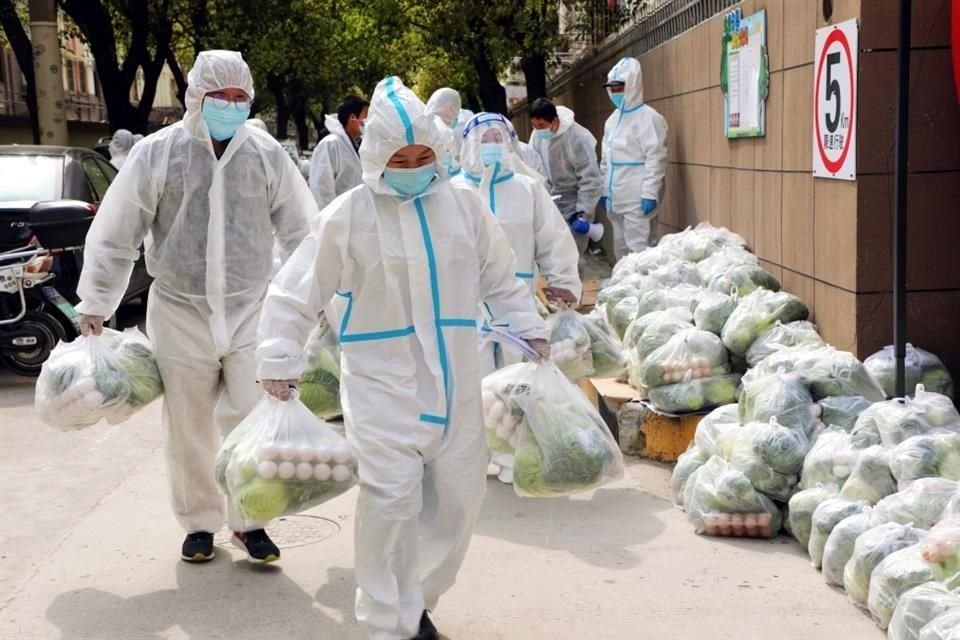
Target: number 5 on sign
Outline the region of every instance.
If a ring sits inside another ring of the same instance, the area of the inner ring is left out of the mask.
[[[815,40],[813,114],[813,172],[815,177],[849,180],[856,180],[856,114],[858,58],[858,27],[856,19],[817,30]]]

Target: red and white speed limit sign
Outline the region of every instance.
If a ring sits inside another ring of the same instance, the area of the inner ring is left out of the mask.
[[[813,174],[818,177],[851,180],[856,180],[856,116],[858,53],[858,27],[856,19],[817,30],[815,40],[813,114]]]

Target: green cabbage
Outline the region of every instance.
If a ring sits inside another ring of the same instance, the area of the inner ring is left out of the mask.
[[[901,490],[906,488],[916,479],[930,477],[940,477],[960,481],[960,433],[936,433],[938,434],[913,436],[903,441],[893,450],[891,458],[891,472],[898,482],[898,486]]]
[[[694,442],[697,447],[708,456],[718,455],[725,459],[729,459],[729,454],[741,426],[739,422],[737,404],[726,404],[715,409],[700,419],[695,432]]]
[[[701,223],[695,228],[689,228],[681,232],[665,236],[659,240],[658,246],[665,250],[675,254],[684,260],[691,262],[699,262],[726,248],[733,247],[741,248],[746,247],[746,241],[741,237],[725,228],[716,228],[708,223]]]
[[[656,269],[679,261],[678,257],[673,253],[659,246],[650,248],[640,252],[629,254],[618,261],[612,271],[611,282],[617,284],[630,275],[644,275]]]
[[[844,586],[852,601],[861,606],[866,606],[870,590],[871,575],[876,567],[890,554],[913,545],[920,541],[927,534],[922,530],[892,522],[873,527],[857,538],[853,553],[844,570]]]
[[[877,503],[872,512],[871,521],[874,525],[891,522],[904,524],[911,523],[918,528],[929,529],[939,522],[949,501],[960,491],[960,486],[957,482],[943,478],[921,478],[911,483],[909,487],[897,493],[888,496]]]
[[[790,533],[804,548],[808,547],[812,529],[813,514],[821,503],[838,496],[838,489],[835,484],[828,486],[821,486],[803,490],[795,494],[789,499],[788,520]]]
[[[913,588],[936,579],[932,566],[923,559],[920,544],[915,544],[890,554],[880,562],[871,574],[867,603],[869,611],[881,629],[888,627],[900,597]]]
[[[680,455],[676,463],[671,476],[671,497],[674,505],[682,507],[684,489],[691,476],[706,463],[710,456],[692,444],[687,451]]]
[[[912,398],[890,400],[879,404],[877,408],[869,413],[884,446],[893,448],[912,436],[943,432],[960,433],[960,415],[949,398],[940,394],[926,392],[919,387],[916,396]]]
[[[633,322],[627,332],[627,337],[630,337],[630,330],[634,329],[635,334],[642,325],[643,331],[633,342],[634,352],[641,361],[646,359],[650,354],[664,345],[676,334],[689,329],[694,329],[693,324],[682,314],[690,315],[685,309],[671,309],[664,311],[651,313],[639,318]]]
[[[841,491],[841,497],[851,501],[865,501],[872,505],[897,491],[896,482],[890,471],[890,453],[879,445],[874,445],[859,452],[850,475],[844,484]]]
[[[819,409],[800,377],[792,374],[773,374],[765,377],[753,379],[744,383],[739,404],[740,414],[740,421],[744,423],[757,421],[762,422],[775,418],[781,425],[801,431],[809,437],[819,423],[818,417]]]
[[[709,378],[700,378],[685,382],[657,387],[649,390],[648,394],[651,405],[661,411],[680,414],[700,411],[736,402],[736,395],[739,384],[740,376],[736,374],[731,374]]]
[[[859,416],[874,403],[860,396],[836,396],[821,399],[818,403],[821,410],[820,421],[827,426],[837,426],[848,432],[852,431]]]
[[[863,502],[852,502],[838,498],[830,498],[820,503],[813,514],[811,531],[807,549],[814,567],[820,569],[822,564],[826,545],[833,530],[843,521],[852,516],[862,513],[867,505]]]
[[[688,478],[683,494],[685,508],[697,534],[751,537],[775,537],[783,524],[780,511],[770,499],[755,490],[748,479],[721,459],[714,456]]]
[[[756,255],[739,246],[724,248],[696,264],[697,269],[703,282],[709,283],[716,278],[731,269],[742,266],[759,266],[759,259]]]
[[[871,528],[869,522],[870,516],[868,511],[864,510],[842,520],[833,527],[824,546],[822,556],[822,571],[824,579],[828,585],[842,588],[844,584],[844,571],[847,564],[854,552],[855,543],[860,536]]]
[[[722,331],[723,342],[731,352],[743,356],[754,342],[779,321],[783,323],[806,319],[810,312],[800,299],[788,293],[769,291],[765,289],[758,289],[741,299],[739,305],[730,316]]]
[[[831,396],[861,396],[873,402],[884,401],[884,392],[859,360],[850,353],[839,351],[831,346],[815,347],[801,346],[784,349],[773,353],[761,361],[745,375],[748,380],[763,377],[778,372],[795,373],[804,379],[815,399],[820,399]]]
[[[818,347],[825,344],[814,324],[805,320],[800,320],[784,324],[779,321],[755,340],[746,353],[747,362],[751,367],[756,366],[763,360],[772,354],[783,350],[801,346],[812,347]]]
[[[623,300],[627,298],[637,298],[639,294],[635,287],[621,284],[617,284],[600,290],[597,300],[597,306],[604,309],[609,320],[612,317],[613,309]]]
[[[340,349],[334,332],[324,318],[309,336],[305,350],[307,357],[307,366],[299,381],[300,399],[316,416],[323,418],[330,418],[342,414],[340,395]]]
[[[734,295],[730,295],[724,292],[706,291],[694,311],[694,318],[697,328],[717,335],[721,335],[723,327],[730,316],[737,306],[738,298]]]
[[[627,362],[622,345],[606,323],[594,316],[585,316],[583,320],[583,325],[589,335],[594,377],[607,378],[619,377],[626,372]]]
[[[759,266],[747,265],[735,266],[715,277],[709,282],[708,287],[710,291],[726,293],[734,290],[740,296],[746,296],[758,289],[764,289],[775,292],[780,290],[780,283],[775,277]]]
[[[623,338],[629,325],[638,315],[639,300],[635,297],[627,297],[622,299],[611,308],[608,303],[607,312],[607,317],[618,338]]]
[[[927,391],[944,394],[954,399],[954,386],[952,378],[941,360],[936,355],[907,343],[904,364],[906,390],[912,390],[921,383]],[[895,382],[896,364],[894,347],[890,345],[870,356],[863,363],[880,384],[890,399],[895,395]]]
[[[145,335],[136,329],[127,329],[122,333],[116,347],[119,363],[128,376],[130,388],[130,394],[125,402],[135,411],[146,406],[163,394],[163,384],[151,344]]]
[[[802,432],[779,425],[775,420],[764,423],[755,421],[737,430],[730,451],[729,460],[732,467],[742,472],[751,482],[756,489],[779,501],[788,501],[797,483],[799,473],[810,443]]]
[[[901,596],[888,629],[888,640],[956,640],[960,635],[960,594],[951,591],[946,585],[936,582],[928,582],[911,589]]]
[[[703,295],[703,290],[697,286],[689,285],[679,285],[671,288],[648,291],[639,296],[636,312],[637,317],[656,311],[674,308],[685,308],[693,313]]]
[[[713,334],[697,329],[686,329],[672,336],[660,347],[656,349],[644,358],[640,374],[641,382],[647,389],[697,378],[705,378],[729,373],[728,355],[719,338]]]
[[[851,436],[840,427],[829,427],[818,434],[803,463],[800,486],[804,488],[810,488],[818,485],[835,484],[842,487],[851,474],[859,453],[851,445]]]

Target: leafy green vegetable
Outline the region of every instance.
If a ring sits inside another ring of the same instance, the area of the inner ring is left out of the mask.
[[[685,308],[693,314],[703,294],[703,290],[697,286],[689,285],[679,285],[671,288],[648,291],[639,296],[637,309],[635,315],[639,317],[655,311],[677,308]]]
[[[324,317],[309,337],[305,350],[307,357],[307,366],[299,381],[300,399],[317,417],[328,418],[342,414],[340,395],[340,348],[333,330]]]
[[[775,418],[781,425],[798,430],[810,437],[819,422],[817,418],[819,410],[801,377],[791,374],[778,374],[753,379],[744,383],[739,404],[741,422],[765,422]]]
[[[859,360],[850,353],[839,351],[830,346],[816,347],[801,346],[781,350],[773,353],[761,361],[744,376],[749,380],[766,376],[776,372],[795,373],[802,377],[816,400],[831,396],[861,396],[873,402],[878,402],[884,399],[884,392]]]
[[[755,422],[745,425],[736,432],[729,459],[731,466],[745,474],[756,489],[779,501],[788,501],[797,483],[799,473],[809,446],[806,436],[800,431],[779,425],[775,419],[765,423]]]
[[[919,542],[926,535],[923,530],[891,522],[873,527],[857,538],[852,555],[844,570],[844,586],[851,599],[861,606],[866,606],[870,588],[871,576],[875,568],[889,555]]]
[[[890,453],[878,444],[860,451],[849,477],[844,484],[841,493],[841,497],[850,501],[865,501],[872,505],[897,491],[896,482],[890,471]]]
[[[838,489],[836,485],[820,486],[800,491],[795,494],[789,499],[788,520],[790,533],[804,548],[808,548],[812,530],[813,514],[822,503],[838,496]]]
[[[739,296],[746,296],[758,289],[764,289],[775,292],[780,290],[780,283],[775,277],[759,266],[747,265],[742,265],[733,267],[710,280],[708,287],[710,291],[726,293],[735,290]]]
[[[639,294],[635,287],[624,285],[616,285],[603,289],[598,295],[597,302],[597,306],[604,308],[608,319],[612,318],[614,308],[623,300],[629,298],[637,298]]]
[[[849,517],[862,513],[866,506],[866,502],[852,502],[838,498],[830,498],[820,503],[813,514],[811,534],[808,544],[808,552],[815,568],[821,568],[827,542],[834,528]]]
[[[611,308],[608,302],[607,313],[609,321],[617,336],[622,339],[628,326],[638,316],[639,300],[635,297],[626,297],[619,301]]]
[[[805,320],[800,320],[784,324],[779,321],[755,340],[746,353],[747,362],[751,367],[755,366],[772,354],[782,350],[800,346],[817,347],[825,344],[814,324]]]
[[[722,331],[723,342],[731,352],[740,355],[745,355],[752,344],[769,329],[778,322],[785,323],[797,320],[805,320],[809,315],[809,311],[799,298],[784,292],[774,292],[763,289],[758,289],[743,298],[730,316]]]
[[[857,460],[859,452],[851,447],[851,436],[839,427],[829,427],[818,434],[812,446],[803,463],[800,487],[809,488],[819,485],[835,484],[842,487],[850,475]]]
[[[898,486],[901,490],[906,488],[916,479],[930,477],[940,477],[960,481],[960,433],[940,433],[937,434],[914,436],[905,440],[893,450],[891,458],[891,472],[898,482]]]
[[[702,378],[676,384],[661,386],[649,390],[649,401],[657,410],[673,413],[686,413],[695,412],[735,402],[740,377],[736,374],[731,374],[709,378]]]
[[[915,544],[890,554],[880,562],[871,574],[867,603],[869,611],[881,629],[888,627],[900,597],[913,588],[936,579],[932,567],[923,559],[920,544]]]
[[[725,459],[729,459],[729,455],[741,426],[739,422],[737,406],[733,403],[716,408],[700,420],[695,431],[694,442],[698,448],[708,456],[717,455]]]
[[[823,550],[822,561],[822,573],[827,584],[832,586],[843,587],[845,567],[853,554],[856,541],[861,535],[870,529],[868,512],[862,511],[841,520],[830,533]]]
[[[912,390],[919,384],[923,384],[927,391],[944,394],[954,399],[954,388],[952,378],[941,360],[936,355],[907,343],[904,366],[906,389]],[[863,363],[883,388],[888,398],[894,397],[896,365],[894,347],[890,345],[870,356]]]
[[[709,283],[717,277],[733,268],[744,266],[759,266],[759,260],[756,255],[739,246],[731,246],[722,249],[696,264],[697,269],[703,282]],[[730,293],[728,288],[724,293]]]
[[[898,602],[889,627],[888,634],[889,640],[954,640],[958,637],[957,632],[960,628],[960,594],[954,593],[945,585],[935,582],[926,582],[903,593]]]
[[[694,320],[697,328],[717,335],[721,335],[723,327],[730,316],[737,307],[738,299],[735,295],[730,295],[724,292],[707,291],[703,295],[694,313]]]
[[[683,494],[685,508],[697,534],[757,537],[775,537],[782,526],[782,517],[780,511],[770,499],[755,490],[748,478],[715,455],[688,478]],[[750,515],[749,518],[729,518],[729,516]]]
[[[848,432],[852,431],[860,414],[873,404],[870,401],[860,396],[837,396],[822,398],[818,403],[821,410],[821,422],[828,426],[837,426]]]
[[[680,455],[673,470],[671,477],[671,495],[674,505],[682,507],[683,502],[682,498],[686,484],[694,473],[706,463],[710,456],[694,445],[691,445],[686,452]]]
[[[619,377],[625,373],[627,365],[627,361],[624,353],[623,346],[606,323],[592,316],[583,317],[583,325],[590,339],[590,347],[592,358],[593,375],[602,378]]]
[[[668,384],[688,381],[697,378],[707,378],[729,372],[728,356],[720,339],[713,334],[697,329],[686,329],[670,337],[664,345],[651,352],[644,360],[641,366],[640,377],[643,387],[652,388]]]
[[[888,496],[877,503],[872,512],[871,523],[875,525],[892,522],[904,524],[911,523],[918,528],[929,529],[939,522],[948,503],[960,489],[957,482],[943,478],[922,478],[915,481],[902,491]]]

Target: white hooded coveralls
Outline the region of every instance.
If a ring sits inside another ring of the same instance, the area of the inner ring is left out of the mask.
[[[645,217],[641,208],[642,199],[656,200],[661,206],[667,162],[667,123],[659,113],[643,102],[642,72],[640,62],[633,58],[627,57],[620,60],[608,73],[608,82],[625,82],[623,104],[607,118],[604,130],[601,168],[605,179],[604,188],[608,211],[613,227],[616,259],[620,259],[629,253],[641,251],[654,243],[656,211]]]
[[[435,117],[435,123],[442,138],[442,151],[438,153],[438,161],[444,168],[449,178],[458,175],[461,170],[459,159],[462,140],[462,127],[457,131],[455,127],[461,108],[461,99],[459,93],[453,89],[445,87],[435,91],[431,96],[426,105],[426,112]]]
[[[86,240],[85,263],[78,288],[80,313],[109,317],[116,311],[142,244],[145,240],[147,269],[155,279],[148,304],[146,329],[153,343],[164,387],[163,412],[168,470],[174,513],[184,530],[215,532],[223,525],[224,501],[214,482],[214,460],[222,438],[249,412],[261,394],[256,382],[255,343],[258,315],[269,282],[274,237],[288,256],[308,232],[305,214],[317,209],[308,187],[281,146],[262,130],[243,124],[218,160],[200,110],[204,93],[237,86],[253,97],[253,82],[246,64],[237,52],[209,51],[200,54],[189,74],[185,120],[149,136],[135,146],[101,205]],[[237,532],[251,528],[230,508],[228,523]]]
[[[303,369],[302,346],[325,304],[335,295],[346,301],[346,310],[338,325],[342,352],[342,398],[347,434],[358,456],[360,480],[356,533],[357,618],[373,640],[406,640],[416,635],[422,610],[436,607],[439,597],[454,584],[479,513],[486,482],[487,451],[483,432],[476,317],[479,303],[485,302],[494,318],[523,339],[545,338],[548,331],[536,312],[528,289],[515,276],[515,260],[505,236],[472,187],[452,185],[439,170],[431,185],[418,197],[403,197],[386,184],[382,176],[390,156],[407,145],[422,144],[438,152],[442,141],[432,117],[412,92],[393,76],[379,83],[373,95],[360,152],[364,185],[339,197],[319,215],[309,235],[271,285],[260,326],[258,354],[261,379],[297,379]]]
[[[135,136],[128,129],[118,129],[114,134],[108,146],[111,158],[110,162],[117,170],[121,169],[135,143]]]
[[[310,189],[316,199],[318,207],[321,210],[330,204],[336,197],[361,184],[362,180],[362,170],[359,155],[352,141],[336,115],[327,115],[324,123],[329,133],[318,144],[313,153],[310,165],[309,178]]]

